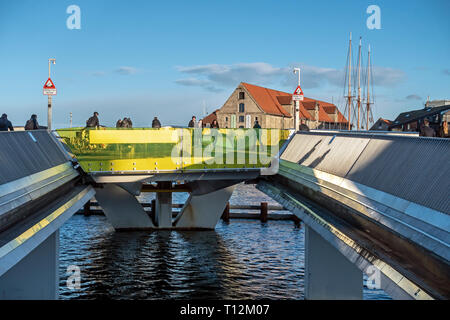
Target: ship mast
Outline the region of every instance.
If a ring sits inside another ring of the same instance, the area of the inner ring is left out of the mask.
[[[370,70],[371,72],[370,63],[370,45],[369,43],[368,50],[368,59],[367,78],[367,102],[366,100],[367,116],[366,129],[369,130],[369,124],[370,106]]]
[[[351,49],[352,35],[350,31],[349,48],[349,53],[348,62],[349,60],[348,69],[348,97],[347,95],[348,101],[348,130],[351,130],[351,109],[352,104],[351,87],[351,70],[352,58],[351,60],[352,54]]]
[[[358,62],[358,69],[357,73],[358,81],[358,90],[357,105],[358,109],[357,114],[357,130],[360,130],[360,118],[361,98],[361,85],[360,81],[361,73],[361,36],[359,42]]]

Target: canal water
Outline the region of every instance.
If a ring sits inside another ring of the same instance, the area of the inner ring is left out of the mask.
[[[91,216],[75,215],[60,228],[60,299],[67,299],[304,299],[304,227],[296,227],[292,221],[270,221],[264,224],[257,220],[232,220],[228,223],[220,221],[214,231],[195,232],[191,231],[115,232],[103,216]],[[230,200],[230,204],[258,204],[263,201],[276,205],[277,203],[250,185],[240,184]],[[67,287],[68,274],[66,269],[70,266],[78,266],[80,271],[80,289]],[[381,290],[369,289],[364,286],[364,299],[391,299]],[[174,203],[183,203],[188,195],[184,193],[174,193]],[[152,198],[151,194],[143,195],[140,200],[149,202]]]

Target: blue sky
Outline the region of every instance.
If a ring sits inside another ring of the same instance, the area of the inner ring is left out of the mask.
[[[204,105],[209,113],[222,105],[240,81],[291,92],[295,89],[296,79],[291,70],[295,65],[302,68],[302,87],[306,96],[321,99],[339,104],[343,99],[343,84],[342,73],[346,63],[349,31],[353,34],[354,52],[360,35],[363,42],[363,65],[367,59],[367,44],[371,44],[375,77],[375,117],[393,118],[402,111],[421,107],[428,96],[432,99],[450,99],[450,20],[447,16],[450,11],[450,1],[362,1],[284,1],[249,0],[243,1],[105,1],[101,0],[15,1],[0,0],[0,112],[6,112],[15,125],[23,125],[32,113],[36,113],[41,123],[46,125],[47,99],[41,91],[48,74],[48,58],[56,58],[56,65],[52,67],[52,78],[59,92],[53,100],[54,127],[68,127],[69,113],[73,113],[74,125],[83,125],[93,111],[99,111],[101,124],[114,125],[117,119],[129,115],[136,126],[149,126],[154,116],[158,116],[164,124],[185,125],[193,114],[201,117]],[[81,8],[81,30],[68,30],[66,8],[73,3]],[[368,5],[379,5],[381,12],[381,29],[369,30],[366,25]]]

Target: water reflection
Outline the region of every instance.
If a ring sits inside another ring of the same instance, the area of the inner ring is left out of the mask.
[[[215,231],[196,232],[192,231],[115,232],[103,216],[91,216],[75,215],[60,230],[60,298],[66,299],[303,299],[304,265],[304,233],[302,228],[296,228],[291,221],[270,221],[264,224],[254,220],[233,220],[228,224],[220,221]],[[81,288],[73,291],[66,286],[67,275],[66,271],[69,265],[78,265],[81,270]],[[389,298],[380,290],[370,290],[364,288],[364,299],[376,299]],[[249,199],[256,196],[245,186],[241,196],[249,192]]]
[[[256,222],[243,221],[227,225],[220,223],[216,231],[195,232],[191,231],[126,232],[117,232],[107,229],[102,234],[87,232],[82,238],[80,233],[74,230],[85,230],[88,223],[91,230],[108,222],[105,218],[97,216],[87,217],[76,215],[64,226],[61,233],[61,277],[60,290],[61,298],[75,298],[90,299],[94,298],[133,299],[194,299],[198,298],[219,299],[268,298],[301,298],[303,270],[295,270],[300,268],[301,261],[298,256],[302,251],[295,246],[286,250],[278,250],[287,244],[285,239],[279,244],[270,243],[275,232],[268,232],[271,228]],[[65,273],[66,267],[73,264],[78,265],[81,269],[81,290],[69,290],[65,284],[67,277]],[[295,230],[291,223],[286,222],[281,229]],[[286,291],[286,286],[292,288],[291,292]]]

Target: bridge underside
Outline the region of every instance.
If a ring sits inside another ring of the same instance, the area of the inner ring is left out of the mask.
[[[99,185],[95,188],[96,193],[95,197],[102,208],[108,220],[117,231],[136,230],[168,229],[185,230],[210,230],[215,228],[235,187],[241,180],[230,180],[226,181],[197,181],[185,184],[190,188],[190,194],[186,202],[177,216],[173,218],[172,213],[172,190],[173,186],[171,181],[158,182],[157,188],[162,192],[156,192],[155,209],[152,215],[144,209],[136,198],[142,187],[142,183],[110,183]]]

